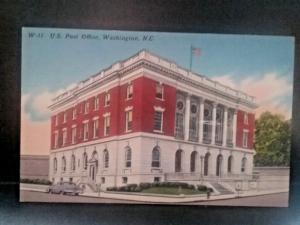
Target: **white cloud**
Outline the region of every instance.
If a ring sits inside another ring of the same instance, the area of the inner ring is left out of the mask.
[[[213,78],[215,80],[223,84],[242,91],[246,93],[255,97],[259,106],[256,110],[256,115],[259,116],[262,112],[267,111],[283,114],[287,119],[291,117],[291,106],[286,105],[282,105],[279,99],[285,96],[292,96],[292,84],[288,82],[287,78],[274,73],[267,73],[260,77],[250,77],[240,81],[239,82],[233,79],[233,76],[229,75],[225,75]]]
[[[47,107],[50,105],[53,98],[67,90],[73,89],[77,84],[71,84],[65,89],[56,90],[52,92],[46,90],[38,94],[33,96],[28,94],[23,95],[21,99],[21,154],[48,155],[50,147],[50,111]]]
[[[25,106],[29,103],[30,99],[30,95],[24,95],[21,99],[21,153],[22,155],[26,154],[39,155],[48,155],[49,153],[50,141],[50,125],[48,121],[48,120],[40,122],[41,121],[32,121],[31,118],[27,112],[26,113]]]

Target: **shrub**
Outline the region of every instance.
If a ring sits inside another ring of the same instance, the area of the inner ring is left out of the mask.
[[[47,185],[51,185],[52,183],[51,181],[44,179],[33,179],[25,178],[21,178],[20,181],[22,183],[37,184]]]
[[[198,192],[199,191],[207,191],[207,186],[203,185],[197,185]]]
[[[151,183],[140,183],[140,185],[139,185],[141,189],[147,189],[151,187],[152,187]]]

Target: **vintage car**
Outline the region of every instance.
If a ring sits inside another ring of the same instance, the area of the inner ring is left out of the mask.
[[[83,189],[74,183],[70,182],[59,182],[59,183],[52,185],[48,188],[47,192],[53,194],[51,193],[61,194],[78,195],[83,192]]]

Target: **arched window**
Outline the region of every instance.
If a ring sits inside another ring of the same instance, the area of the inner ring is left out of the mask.
[[[216,168],[216,176],[221,176],[222,172],[222,167],[223,157],[220,153],[217,157]]]
[[[232,169],[233,165],[232,167],[233,163],[233,156],[232,155],[228,157],[228,162],[227,169],[228,173],[232,173]]]
[[[182,172],[182,162],[183,150],[180,149],[176,151],[175,156],[175,172]]]
[[[130,147],[126,147],[125,154],[125,167],[130,168],[131,166],[131,162],[132,156],[131,149]]]
[[[107,149],[106,148],[103,152],[103,162],[104,168],[108,168],[109,166],[109,154]]]
[[[191,172],[195,172],[196,170],[196,165],[197,153],[198,152],[194,151],[191,153],[190,164],[190,170]]]
[[[243,174],[246,170],[246,168],[247,158],[245,157],[242,158],[241,167],[241,171]]]
[[[64,155],[62,158],[62,172],[65,172],[66,170],[66,160]]]
[[[209,170],[209,165],[210,153],[206,153],[205,155],[204,162],[204,176],[208,176]]]
[[[53,168],[55,174],[57,171],[57,158],[55,157],[53,161]]]
[[[87,168],[88,157],[86,152],[84,152],[83,157],[83,169],[86,170]]]
[[[160,150],[159,146],[155,146],[152,151],[152,167],[160,167]]]
[[[75,171],[76,167],[76,162],[74,153],[71,158],[71,170],[74,171]]]

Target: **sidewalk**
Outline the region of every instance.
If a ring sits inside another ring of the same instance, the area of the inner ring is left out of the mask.
[[[208,200],[206,194],[202,195],[188,195],[172,196],[147,194],[135,193],[121,193],[101,192],[99,197],[99,193],[85,193],[81,194],[82,196],[93,197],[97,197],[113,199],[138,201],[154,203],[183,203],[201,201],[209,201],[229,199],[241,197],[246,197],[264,195],[287,192],[289,191],[286,189],[262,191],[249,191],[244,193],[223,195],[211,195]]]
[[[119,200],[125,200],[142,202],[157,203],[184,203],[202,201],[209,201],[229,199],[254,196],[265,195],[277,193],[281,193],[288,192],[288,189],[278,189],[274,190],[266,190],[256,191],[256,190],[231,194],[224,195],[212,194],[208,200],[206,194],[198,195],[181,195],[177,196],[171,195],[166,195],[138,193],[131,193],[111,192],[103,191],[99,193],[86,193],[80,194],[80,196],[100,198],[114,199]],[[48,186],[46,185],[22,184],[20,184],[20,190],[32,191],[41,192],[46,192]]]

